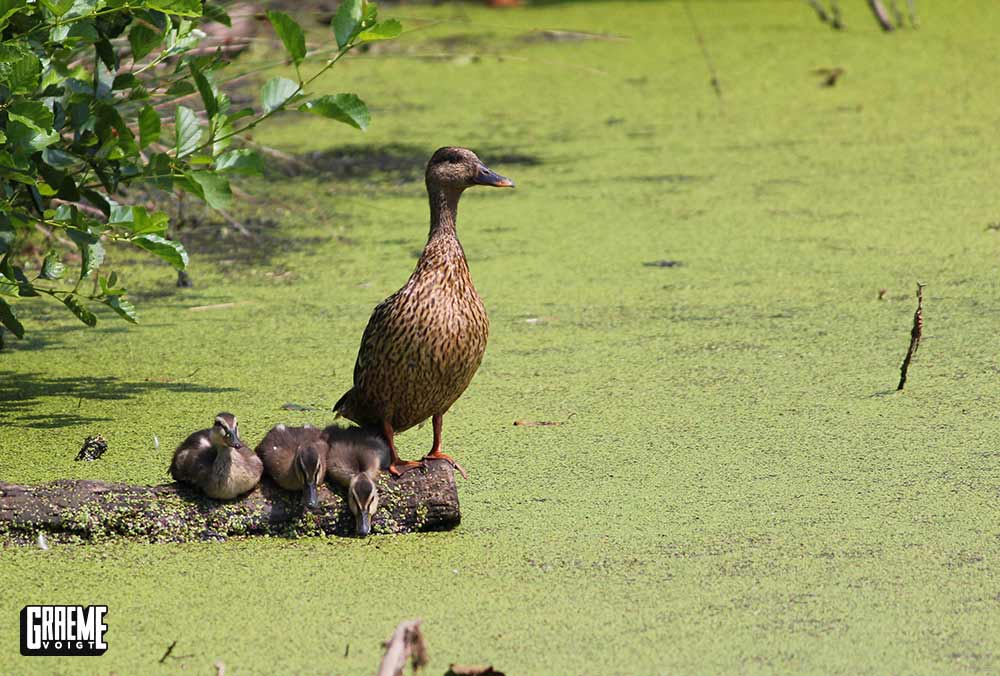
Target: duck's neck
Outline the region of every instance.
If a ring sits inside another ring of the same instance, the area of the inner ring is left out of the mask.
[[[213,469],[216,473],[223,474],[228,472],[233,463],[233,449],[227,446],[220,447],[216,447],[216,454]]]
[[[428,241],[432,241],[438,238],[455,238],[458,203],[461,195],[461,191],[439,187],[428,187],[431,219],[430,220],[430,229]]]

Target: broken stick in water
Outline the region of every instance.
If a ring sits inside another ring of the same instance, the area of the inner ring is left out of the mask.
[[[411,662],[414,672],[427,664],[428,658],[425,644],[420,627],[422,620],[416,619],[399,623],[390,639],[385,642],[386,651],[380,664],[377,676],[402,676],[407,660]]]
[[[907,374],[909,366],[918,349],[922,335],[923,321],[922,311],[923,291],[925,284],[918,282],[917,287],[917,295],[918,303],[917,308],[914,314],[909,347],[900,370],[900,378],[897,391],[903,390],[907,379]]]

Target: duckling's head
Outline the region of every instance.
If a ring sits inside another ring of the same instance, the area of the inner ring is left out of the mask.
[[[310,509],[315,509],[318,504],[318,496],[317,492],[318,486],[322,481],[326,471],[325,460],[325,448],[321,451],[316,443],[299,446],[294,459],[294,470],[303,485],[303,503]]]
[[[374,482],[367,474],[361,473],[353,477],[349,485],[348,494],[348,500],[349,506],[356,519],[356,530],[358,536],[365,537],[371,533],[371,519],[377,509],[379,500],[377,489]]]
[[[238,432],[238,423],[234,414],[222,412],[217,415],[210,433],[210,439],[213,445],[218,449],[227,448],[239,449],[243,447]]]
[[[426,171],[426,182],[429,190],[435,187],[442,187],[460,191],[475,185],[485,185],[497,187],[514,187],[513,181],[496,173],[484,165],[475,153],[465,148],[457,147],[444,147],[437,150],[429,161]]]

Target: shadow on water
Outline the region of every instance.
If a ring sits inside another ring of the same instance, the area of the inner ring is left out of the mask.
[[[50,429],[102,421],[108,418],[88,416],[66,410],[56,413],[34,414],[34,410],[45,398],[54,397],[77,399],[77,408],[85,401],[109,401],[129,399],[154,391],[171,391],[189,393],[210,393],[233,392],[236,388],[208,386],[190,382],[125,381],[109,376],[73,377],[53,377],[35,373],[19,373],[12,371],[0,371],[0,421],[8,423],[16,421],[19,425],[31,428]]]
[[[283,176],[315,176],[343,180],[381,180],[402,183],[416,182],[422,179],[427,161],[436,148],[410,144],[391,143],[382,145],[354,144],[292,156],[274,163],[271,171]],[[516,165],[525,166],[536,166],[542,164],[542,160],[536,156],[507,149],[482,147],[474,149],[489,166],[500,167]]]

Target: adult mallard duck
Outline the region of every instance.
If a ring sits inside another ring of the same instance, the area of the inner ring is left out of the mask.
[[[170,473],[175,480],[192,484],[199,488],[209,497],[222,500],[232,499],[255,488],[262,474],[263,465],[259,457],[243,445],[239,436],[237,419],[231,413],[218,413],[211,428],[195,432],[182,442],[175,451],[170,468]]]
[[[464,252],[456,234],[457,206],[464,189],[476,185],[513,187],[513,182],[487,168],[471,150],[449,146],[436,151],[427,165],[425,180],[430,204],[430,234],[417,265],[404,287],[375,307],[364,333],[354,371],[354,386],[342,396],[333,409],[358,425],[380,427],[391,451],[390,472],[396,475],[429,459],[444,459],[462,471],[455,461],[441,451],[442,417],[466,389],[479,366],[486,348],[489,325],[484,305],[474,287]],[[429,419],[433,420],[434,441],[431,451],[419,462],[404,462],[399,458],[393,436]]]

